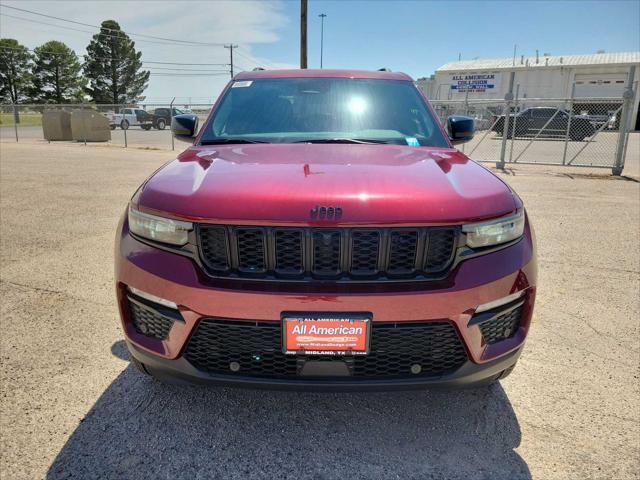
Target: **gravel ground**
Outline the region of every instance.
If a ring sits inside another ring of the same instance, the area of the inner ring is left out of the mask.
[[[527,205],[538,235],[540,270],[538,301],[529,341],[515,372],[500,384],[476,390],[363,394],[313,394],[166,386],[143,377],[129,364],[114,303],[112,253],[116,223],[135,187],[170,156],[165,152],[120,149],[115,147],[0,143],[1,284],[1,372],[0,475],[3,479],[122,478],[266,478],[575,479],[624,479],[640,477],[639,337],[640,299],[640,183],[623,179],[572,177],[541,167],[520,169],[500,175],[517,189]]]

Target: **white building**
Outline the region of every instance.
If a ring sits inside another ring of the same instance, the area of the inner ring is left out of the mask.
[[[503,99],[508,91],[510,74],[515,71],[514,94],[517,88],[519,99],[534,98],[569,98],[573,95],[575,99],[586,98],[605,98],[620,99],[625,88],[629,72],[631,66],[636,65],[634,107],[632,117],[635,121],[635,128],[640,130],[640,118],[638,118],[638,107],[640,96],[637,86],[640,79],[640,52],[606,53],[602,52],[594,54],[553,56],[546,54],[540,56],[456,61],[448,63],[437,69],[433,78],[418,80],[418,84],[432,100],[497,99]],[[586,101],[584,109],[589,107]]]

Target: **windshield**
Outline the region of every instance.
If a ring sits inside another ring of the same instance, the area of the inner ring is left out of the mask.
[[[294,143],[298,142],[337,143],[385,143],[402,145],[448,147],[447,142],[423,99],[411,82],[394,80],[336,78],[278,78],[270,79],[235,81],[224,97],[213,117],[205,127],[201,144],[230,143]]]

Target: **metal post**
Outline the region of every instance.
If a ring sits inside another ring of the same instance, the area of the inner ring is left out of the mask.
[[[171,128],[171,124],[170,123],[171,143],[172,147],[172,151],[176,150],[175,149],[175,142],[173,132]],[[170,122],[172,122],[173,118],[173,105],[175,100],[175,96],[171,101],[170,106]]]
[[[84,114],[84,105],[82,109],[81,110],[82,114],[83,130],[82,128],[83,133],[84,143],[85,147],[87,144],[87,132],[86,117]]]
[[[517,84],[516,89],[514,105],[514,117],[513,132],[514,132],[511,139],[510,146],[509,160],[511,163],[513,156],[513,152],[515,137],[517,122],[517,116],[516,116],[519,96],[519,92],[520,84]]]
[[[319,15],[318,15],[321,19],[321,33],[320,64],[320,69],[324,68],[323,67],[323,48],[324,28],[324,19],[327,15],[323,13]]]
[[[123,130],[124,134],[124,138],[125,148],[128,148],[128,143],[127,134],[128,128]],[[123,104],[120,111],[125,112],[125,107]],[[123,117],[125,114],[126,113],[123,113]]]
[[[510,117],[511,111],[511,103],[514,99],[513,90],[515,75],[515,71],[510,74],[508,91],[505,95],[504,100],[505,98],[504,116],[502,140],[500,158],[499,162],[496,163],[496,168],[504,169],[505,165],[505,159],[507,138],[509,130]]]
[[[618,142],[616,150],[616,156],[614,165],[612,169],[612,175],[617,176],[621,175],[624,165],[625,157],[624,159],[625,146],[629,130],[629,122],[630,110],[633,108],[632,104],[634,97],[633,87],[635,75],[636,66],[631,66],[629,72],[625,90],[623,94],[623,104],[621,112]]]
[[[13,111],[14,119],[14,126],[16,142],[20,141],[19,140],[18,133],[18,123],[17,121],[18,117],[18,113],[16,105],[12,102]]]
[[[565,136],[563,156],[562,160],[562,164],[565,165],[566,161],[566,157],[568,149],[568,144],[570,137],[570,131],[573,115],[573,107],[575,92],[575,81],[572,87],[571,95],[569,103],[569,116],[567,126],[567,130]]]
[[[469,92],[468,87],[465,92],[464,107],[464,114],[465,116],[469,116],[469,107],[468,100]],[[465,150],[466,144],[463,143],[461,149],[462,152],[465,153]]]
[[[308,4],[307,0],[300,0],[300,64],[300,69],[307,69],[307,10]]]

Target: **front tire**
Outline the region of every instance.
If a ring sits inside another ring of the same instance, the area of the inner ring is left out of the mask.
[[[573,141],[582,141],[587,137],[583,134],[582,134],[575,132],[577,133],[570,133],[570,139]]]
[[[156,125],[158,130],[164,130],[166,126],[166,123],[164,119],[159,119]]]

